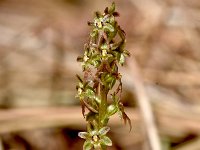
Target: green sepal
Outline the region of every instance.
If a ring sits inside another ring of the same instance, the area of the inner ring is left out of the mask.
[[[115,30],[113,26],[109,23],[105,23],[104,27],[103,27],[105,31],[112,32],[116,31]]]
[[[112,51],[112,53],[118,62],[119,62],[121,54],[120,52],[116,51]]]
[[[109,89],[112,89],[113,85],[114,86],[116,82],[115,76],[114,76],[109,73],[104,73],[103,75],[102,73],[101,79],[102,83]]]
[[[113,78],[113,76],[109,73],[107,73],[104,78],[104,81],[107,82],[111,82]]]
[[[116,82],[116,81],[115,77],[113,77],[109,85],[109,89],[112,89]]]
[[[114,104],[112,104],[108,106],[107,109],[107,113],[108,117],[109,117],[115,114],[118,110],[117,106]]]
[[[101,140],[101,144],[109,146],[112,146],[112,142],[110,138],[106,136],[103,136]]]
[[[91,150],[93,147],[93,145],[90,140],[86,140],[84,143],[83,148],[83,150]]]
[[[99,54],[95,54],[95,56],[94,54],[88,62],[89,63],[95,67],[98,67],[99,66],[101,62],[101,58]]]
[[[114,24],[115,26],[115,17],[114,16],[110,16],[109,21],[109,23],[115,27]]]
[[[90,87],[91,88],[87,88],[85,92],[86,96],[90,98],[94,98],[95,94],[94,90]]]
[[[96,29],[92,30],[92,32],[90,34],[91,37],[96,38],[97,38],[98,34],[98,30]]]
[[[108,10],[108,11],[110,14],[114,13],[115,9],[115,3],[113,2],[111,6]]]

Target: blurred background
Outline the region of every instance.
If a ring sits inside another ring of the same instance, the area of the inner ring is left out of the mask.
[[[112,1],[106,0],[10,0],[0,0],[0,150],[82,150],[83,140],[77,137],[77,133],[85,129],[85,122],[81,114],[81,110],[78,99],[75,99],[77,79],[74,74],[81,74],[81,64],[76,62],[77,56],[83,54],[83,45],[87,42],[90,29],[87,25],[87,21],[92,20],[95,10],[103,11],[105,7],[110,5]],[[115,0],[117,9],[121,16],[117,20],[126,33],[127,41],[127,48],[131,53],[131,57],[127,59],[126,65],[121,71],[123,78],[123,93],[122,100],[131,119],[133,128],[130,133],[128,125],[124,126],[122,121],[116,116],[110,120],[111,131],[109,135],[113,141],[113,146],[108,150],[200,150],[200,27],[200,0]],[[161,145],[160,149],[150,148],[151,145]],[[152,137],[148,135],[157,135]]]

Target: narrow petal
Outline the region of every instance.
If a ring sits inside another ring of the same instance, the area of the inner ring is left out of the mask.
[[[78,135],[80,138],[87,139],[89,135],[87,132],[79,132]]]
[[[111,6],[108,11],[110,12],[108,13],[113,13],[115,10],[115,3],[113,2]]]
[[[106,135],[107,133],[110,129],[109,127],[104,127],[100,129],[99,132],[100,135]]]

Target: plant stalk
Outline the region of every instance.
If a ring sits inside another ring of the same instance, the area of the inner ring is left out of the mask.
[[[105,118],[107,111],[107,104],[108,106],[107,101],[107,97],[108,91],[105,87],[104,85],[100,85],[100,94],[101,102],[99,108],[99,129],[103,127],[104,125],[105,127]]]

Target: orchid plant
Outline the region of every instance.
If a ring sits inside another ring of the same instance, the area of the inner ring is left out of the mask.
[[[123,119],[125,123],[128,121],[131,130],[131,122],[124,110],[123,104],[121,102],[122,84],[121,80],[122,76],[118,71],[118,65],[124,66],[123,65],[125,62],[125,57],[130,56],[130,52],[125,49],[125,33],[118,24],[115,18],[119,16],[119,13],[115,11],[115,3],[112,3],[111,7],[106,7],[103,14],[99,12],[95,12],[95,16],[93,21],[88,23],[89,26],[91,26],[91,30],[89,40],[84,47],[84,52],[83,56],[78,56],[77,61],[82,63],[82,69],[83,73],[82,77],[77,75],[79,82],[77,86],[77,96],[80,100],[82,108],[82,113],[87,123],[87,132],[79,132],[79,137],[85,139],[85,142],[83,146],[83,150],[98,149],[103,150],[112,145],[112,140],[106,135],[110,129],[108,126],[108,122],[111,116],[117,113]]]

